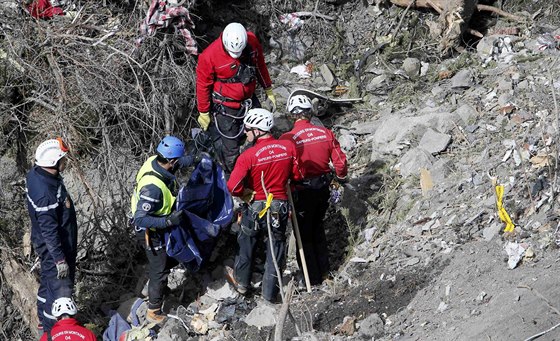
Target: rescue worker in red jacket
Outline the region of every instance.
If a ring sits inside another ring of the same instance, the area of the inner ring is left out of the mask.
[[[58,15],[65,15],[64,11],[61,7],[53,6],[49,0],[26,0],[24,2],[30,15],[37,19],[50,19]]]
[[[207,131],[213,119],[215,125],[209,130],[215,142],[215,150],[222,154],[219,157],[227,174],[231,173],[236,159],[239,154],[239,146],[244,143],[243,124],[243,119],[248,109],[261,107],[260,103],[255,94],[257,82],[264,88],[268,98],[275,108],[276,100],[272,90],[272,82],[264,58],[262,46],[253,32],[247,31],[240,23],[230,23],[225,28],[220,37],[210,44],[199,56],[196,71],[197,76],[196,85],[197,106],[199,111],[198,122],[203,130]]]
[[[245,133],[249,142],[254,142],[253,146],[244,151],[238,158],[227,184],[229,189],[233,196],[241,197],[243,201],[250,203],[241,218],[241,228],[237,238],[239,249],[236,258],[233,272],[229,269],[226,275],[239,293],[244,294],[248,291],[251,279],[254,251],[258,241],[263,239],[266,244],[266,257],[262,288],[262,297],[268,301],[275,302],[279,291],[278,282],[272,256],[273,251],[280,268],[284,267],[286,252],[286,230],[288,218],[288,207],[286,187],[289,179],[298,180],[302,179],[294,144],[289,141],[275,139],[270,133],[273,123],[273,115],[267,109],[250,109],[244,120]],[[259,218],[259,212],[264,208],[267,197],[267,193],[273,194],[273,200],[269,210],[271,226],[273,250],[271,250],[268,238],[266,214]]]
[[[328,276],[329,270],[328,250],[323,221],[329,205],[330,185],[332,179],[330,163],[334,166],[335,177],[342,181],[347,177],[347,162],[345,154],[341,150],[340,145],[332,131],[326,128],[313,125],[310,121],[312,114],[312,103],[306,95],[294,95],[288,101],[288,111],[295,120],[293,129],[281,136],[279,140],[289,140],[294,142],[305,179],[296,186],[297,192],[295,196],[295,209],[311,284],[316,285],[321,283]],[[298,253],[298,263],[301,265]]]
[[[40,341],[96,341],[97,339],[94,333],[90,330],[80,325],[74,317],[77,313],[77,308],[72,298],[66,297],[62,297],[57,299],[56,299],[52,305],[52,314],[58,320],[50,331],[44,333],[41,337]]]

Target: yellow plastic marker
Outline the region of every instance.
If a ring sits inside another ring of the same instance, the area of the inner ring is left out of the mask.
[[[267,197],[266,204],[265,202],[265,207],[260,211],[258,215],[259,219],[263,217],[266,213],[269,208],[270,208],[272,200],[273,200],[273,194],[271,193],[269,193]]]
[[[502,202],[504,191],[504,186],[502,185],[497,185],[495,186],[496,196],[496,203],[498,211],[498,214],[501,220],[502,221],[506,223],[506,228],[505,226],[504,232],[513,232],[514,230],[515,225],[513,224],[511,219],[507,212],[503,206],[503,202]]]

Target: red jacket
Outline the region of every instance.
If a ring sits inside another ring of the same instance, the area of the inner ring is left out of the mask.
[[[228,79],[236,75],[237,71],[242,60],[249,57],[244,54],[238,59],[231,57],[223,46],[222,40],[221,36],[209,45],[199,56],[196,71],[197,76],[196,85],[197,106],[199,112],[209,112],[210,108],[212,91],[226,97],[235,100],[223,102],[224,105],[232,108],[239,108],[241,101],[252,97],[255,91],[257,81],[265,88],[269,88],[272,83],[268,70],[266,66],[262,47],[256,36],[251,32],[247,32],[248,38],[248,45],[245,50],[249,48],[251,52],[250,56],[251,64],[256,66],[256,79],[246,85],[242,83],[226,83],[218,79]]]
[[[51,18],[55,15],[64,15],[63,10],[59,7],[53,7],[49,0],[35,0],[26,8],[33,17],[38,19],[41,18],[46,19]]]
[[[72,318],[67,318],[58,321],[53,327],[51,333],[52,341],[98,341],[94,333],[88,329],[84,327],[79,325],[76,319]],[[44,333],[39,341],[47,341],[47,333]]]
[[[302,176],[299,166],[295,147],[292,142],[287,141],[277,140],[272,137],[259,138],[255,145],[244,151],[238,158],[227,184],[229,191],[235,196],[241,196],[245,188],[251,189],[255,191],[255,200],[267,200],[261,184],[261,173],[264,173],[264,183],[268,192],[273,194],[273,199],[283,200],[287,200],[286,185],[289,179],[298,180],[302,180]]]
[[[329,162],[332,162],[336,175],[341,178],[347,176],[347,160],[345,155],[342,151],[339,143],[331,130],[311,124],[308,120],[299,120],[295,122],[294,127],[290,132],[284,134],[279,138],[282,140],[290,140],[295,143],[299,160],[304,174],[307,179],[316,177],[331,172]]]

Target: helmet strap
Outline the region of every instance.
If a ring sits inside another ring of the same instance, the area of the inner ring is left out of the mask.
[[[56,172],[61,172],[60,166],[63,159],[65,159],[65,157],[63,157],[59,159],[56,164],[54,168],[58,171]]]
[[[170,173],[174,174],[180,167],[180,163],[178,158],[177,158],[169,160],[170,165],[173,161],[175,161],[172,165],[170,170]]]
[[[254,132],[255,140],[255,141],[262,137],[267,135],[271,133],[267,132],[257,129],[253,130],[256,131],[258,131],[258,134],[255,134]]]
[[[174,169],[178,166],[178,162],[176,162],[172,164],[173,160],[178,160],[178,158],[170,159],[166,158],[163,156],[158,152],[157,154],[156,161],[165,169],[172,173],[173,173],[178,169]]]

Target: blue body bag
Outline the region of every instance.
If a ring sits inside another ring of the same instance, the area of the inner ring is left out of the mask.
[[[230,195],[222,168],[210,159],[204,157],[194,170],[186,186],[181,187],[176,198],[176,210],[183,210],[187,218],[181,225],[168,228],[165,234],[166,249],[168,256],[173,257],[191,271],[198,271],[204,261],[209,258],[215,245],[216,238],[221,230],[231,223],[233,215],[233,203]]]

